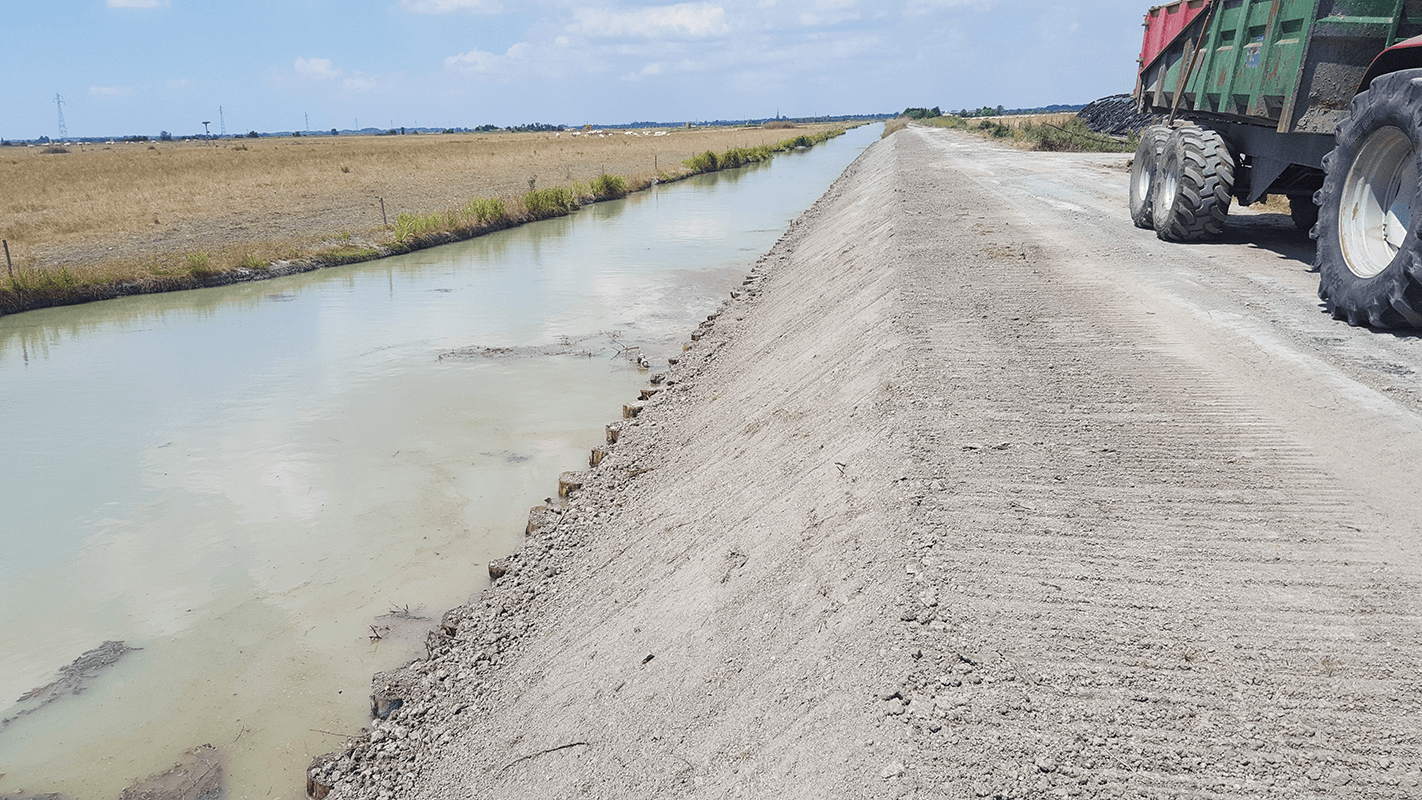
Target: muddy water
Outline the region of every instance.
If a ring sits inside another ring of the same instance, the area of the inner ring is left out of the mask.
[[[478,240],[370,263],[248,285],[127,299],[0,318],[0,719],[0,791],[59,792],[78,798],[114,798],[135,780],[169,768],[182,751],[209,742],[226,756],[230,798],[301,797],[304,765],[367,721],[369,676],[417,653],[425,625],[484,585],[486,562],[517,547],[527,509],[554,490],[557,472],[578,468],[646,376],[618,350],[635,345],[659,367],[781,233],[879,133],[876,125],[758,167],[699,178]],[[77,669],[64,668],[108,640],[135,648]],[[515,354],[486,358],[483,348],[512,348]]]

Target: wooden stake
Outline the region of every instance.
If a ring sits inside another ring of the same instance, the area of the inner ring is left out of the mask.
[[[13,266],[7,240],[0,240],[0,244],[3,244],[3,247],[7,263],[7,270],[10,278],[13,280]]]
[[[384,205],[383,198],[378,198],[381,206],[382,214],[383,225],[388,227],[388,218],[386,214],[385,203]]]

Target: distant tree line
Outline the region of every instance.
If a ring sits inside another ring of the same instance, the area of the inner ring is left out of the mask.
[[[978,109],[971,110],[965,109],[956,113],[956,116],[968,118],[995,116],[1000,116],[1004,114],[1006,109],[1000,105],[996,107],[991,107],[985,106]]]
[[[934,118],[943,116],[938,106],[931,108],[911,107],[904,110],[900,115],[901,116],[919,120]]]
[[[966,118],[977,117],[1030,114],[1077,112],[1086,107],[1080,104],[1056,104],[1032,108],[1018,108],[1008,109],[1001,105],[994,107],[985,106],[974,110],[965,109],[957,112],[950,112],[957,116]]]

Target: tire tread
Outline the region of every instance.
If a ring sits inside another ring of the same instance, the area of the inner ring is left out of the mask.
[[[1235,160],[1224,138],[1216,131],[1190,122],[1175,129],[1163,155],[1167,165],[1173,157],[1179,164],[1179,189],[1164,218],[1155,220],[1158,238],[1174,242],[1197,242],[1215,238],[1223,233],[1232,197],[1235,173]]]

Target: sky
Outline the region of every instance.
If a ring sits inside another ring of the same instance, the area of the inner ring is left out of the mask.
[[[1132,89],[1147,0],[709,0],[675,3],[615,0],[96,0],[0,0],[0,138],[58,137],[58,94],[70,137],[202,133],[204,119],[230,133],[401,127],[509,126],[535,122],[572,125],[889,113],[913,106],[953,109],[1003,105],[1012,108],[1081,103]]]

